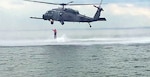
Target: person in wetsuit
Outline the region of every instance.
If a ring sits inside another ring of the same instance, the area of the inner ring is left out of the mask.
[[[58,38],[57,37],[57,30],[55,29],[53,29],[54,35],[54,39]]]

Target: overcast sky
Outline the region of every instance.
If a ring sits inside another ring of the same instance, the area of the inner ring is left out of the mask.
[[[44,4],[29,2],[21,0],[0,0],[0,29],[1,31],[8,30],[44,30],[52,28],[61,28],[59,29],[68,28],[89,28],[89,25],[86,23],[71,23],[65,22],[65,25],[61,26],[60,22],[54,22],[54,25],[51,25],[49,21],[39,20],[35,20],[28,18],[31,16],[35,16],[40,17],[47,11],[54,8],[60,7],[61,6],[57,6]],[[135,27],[150,27],[150,0],[103,0],[104,3],[108,3],[107,4],[103,4],[102,6],[104,10],[102,13],[101,17],[104,17],[108,20],[105,22],[94,22],[90,24],[94,27],[92,28],[114,28]],[[97,9],[92,6],[77,6],[75,7],[69,7],[79,11],[80,13],[88,16],[93,17]],[[77,0],[73,2],[76,3],[97,3],[101,1],[99,0]],[[70,1],[71,0],[37,0],[40,1],[53,2],[57,2],[62,3],[62,2],[66,3]]]

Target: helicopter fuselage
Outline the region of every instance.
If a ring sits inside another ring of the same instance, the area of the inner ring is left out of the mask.
[[[54,21],[60,21],[60,22],[63,26],[64,22],[68,21],[66,22],[85,22],[89,23],[89,24],[91,28],[90,22],[99,21],[106,21],[106,20],[105,18],[101,18],[100,15],[101,15],[101,11],[103,11],[102,7],[101,9],[102,0],[101,0],[100,4],[98,4],[100,6],[96,6],[97,4],[73,4],[72,5],[73,1],[66,3],[56,3],[46,2],[40,1],[28,0],[24,0],[26,1],[39,3],[48,4],[54,5],[58,5],[62,6],[62,8],[58,8],[47,11],[45,14],[44,13],[42,18],[40,17],[41,18],[37,17],[31,17],[29,18],[36,19],[41,19],[48,20],[52,23],[50,24],[54,24]],[[68,5],[71,6],[86,5],[95,5],[93,6],[97,8],[97,10],[93,18],[80,14],[79,12],[73,9],[69,8],[66,8],[64,7]]]
[[[94,19],[90,17],[83,15],[81,15],[78,11],[68,8],[63,9],[61,8],[56,8],[58,9],[53,9],[48,11],[43,15],[43,19],[46,20],[50,20],[61,21],[76,22],[90,22],[94,21]]]

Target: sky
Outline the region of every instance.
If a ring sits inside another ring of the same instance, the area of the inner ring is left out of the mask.
[[[89,28],[89,25],[86,23],[77,23],[65,22],[65,25],[62,26],[59,22],[54,22],[54,25],[51,25],[49,21],[39,20],[34,20],[29,18],[30,16],[34,16],[41,17],[45,12],[54,8],[61,7],[52,5],[42,4],[24,1],[22,0],[1,0],[0,3],[0,30],[42,30],[52,28],[61,28],[59,29],[68,28]],[[108,20],[105,22],[94,22],[90,24],[94,27],[93,28],[114,28],[139,27],[150,27],[150,21],[149,23],[150,17],[150,0],[103,0],[103,2],[102,7],[104,10],[101,15],[101,17],[104,17]],[[93,17],[97,9],[92,6],[77,6],[75,7],[69,7],[67,8],[72,8],[79,11],[80,13],[88,16]],[[76,3],[98,3],[101,1],[97,0],[77,0],[73,2]],[[66,3],[70,1],[71,0],[42,0],[40,1],[53,2]],[[37,0],[39,1],[41,0]]]
[[[51,25],[49,21],[30,19],[29,17],[33,16],[40,17],[49,10],[60,7],[61,6],[56,6],[52,5],[44,4],[29,2],[22,0],[0,0],[0,42],[8,42],[8,44],[10,44],[8,40],[21,40],[26,39],[24,40],[30,39],[34,40],[41,39],[46,39],[53,38],[53,34],[52,29],[56,28],[56,29],[60,30],[73,29],[83,29],[88,31],[82,34],[89,34],[93,35],[89,29],[91,30],[100,29],[104,29],[109,28],[107,29],[116,28],[150,28],[150,21],[149,23],[150,17],[150,0],[103,0],[103,4],[100,6],[105,10],[101,13],[101,17],[104,17],[108,20],[104,22],[100,21],[101,22],[93,22],[91,23],[92,27],[91,29],[87,23],[79,23],[67,22],[66,21],[64,25],[59,24],[61,23],[56,21],[55,20],[54,25]],[[91,17],[93,17],[97,9],[95,7],[91,6],[66,6],[66,8],[71,8],[77,10],[82,14]],[[99,0],[77,0],[73,2],[76,3],[98,3],[101,1]],[[71,1],[69,0],[39,0],[38,1],[53,2],[66,3]],[[75,35],[79,35],[77,31],[72,32],[74,33],[69,32],[66,32],[66,34],[69,33],[69,35],[73,36],[73,34]],[[59,31],[58,37],[64,36],[65,33]],[[110,35],[111,37],[112,33],[107,33],[108,37]],[[104,30],[104,33],[99,33],[105,35],[105,32],[108,32]],[[117,31],[113,33],[115,34],[119,33]],[[127,33],[125,32],[123,31],[123,33]],[[138,33],[142,35],[144,34]],[[144,35],[146,32],[145,30]],[[131,33],[133,32],[128,32]]]

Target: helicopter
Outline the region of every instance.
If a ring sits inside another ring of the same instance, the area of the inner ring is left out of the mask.
[[[101,13],[101,11],[104,11],[102,7],[101,9],[102,1],[103,0],[101,0],[100,4],[73,4],[73,1],[66,3],[53,3],[40,1],[30,0],[23,0],[26,1],[39,3],[48,4],[55,5],[59,5],[63,7],[59,8],[56,8],[48,11],[44,14],[43,15],[42,17],[31,17],[29,18],[36,19],[40,19],[47,20],[51,22],[51,24],[54,24],[54,21],[58,21],[62,24],[60,25],[64,25],[64,22],[83,22],[88,23],[90,27],[92,27],[90,23],[92,22],[99,21],[106,21],[106,18],[102,18],[100,17]],[[91,17],[80,14],[79,11],[69,8],[65,8],[65,6],[81,6],[83,5],[92,5],[97,8],[97,10],[93,18]],[[98,5],[100,6],[97,6]]]

